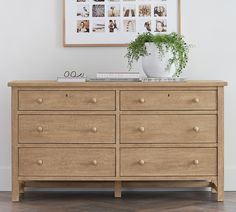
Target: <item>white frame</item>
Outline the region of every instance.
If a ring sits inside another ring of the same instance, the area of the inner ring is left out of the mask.
[[[132,33],[121,32],[112,34],[107,32],[101,33],[96,33],[92,32],[86,33],[81,33],[81,38],[78,38],[78,33],[70,28],[76,29],[76,25],[74,28],[70,25],[72,19],[74,24],[78,18],[75,13],[72,16],[70,6],[71,8],[71,4],[80,4],[74,0],[63,0],[63,20],[64,24],[63,28],[64,43],[64,47],[68,47],[99,46],[128,46],[129,42],[137,36],[138,32]],[[176,7],[176,14],[175,19],[172,17],[174,21],[176,21],[175,31],[176,33],[181,33],[181,0],[175,0]],[[120,41],[116,42],[126,33],[126,37],[130,36],[125,43]],[[135,1],[136,6],[144,2],[141,0],[135,0],[126,4],[134,4]],[[99,3],[94,3],[94,0],[86,0],[86,4],[91,5]],[[109,2],[109,0],[105,0],[103,4],[105,5],[110,4],[116,4],[116,2]],[[153,6],[155,0],[146,1],[146,5],[150,1]],[[117,19],[123,21],[125,17],[118,17],[114,19]],[[136,17],[132,20],[142,20],[142,17]],[[92,18],[92,21],[102,19],[104,18]],[[146,20],[150,19],[154,20],[156,18],[152,17],[147,17]],[[113,19],[109,17],[105,17],[104,20]],[[120,5],[123,6],[123,0],[118,0],[121,1]],[[91,25],[91,16],[89,19]],[[166,0],[169,1],[174,1],[172,0]],[[80,18],[83,19],[88,19],[86,18]],[[84,38],[82,42],[82,37]],[[92,42],[88,40],[93,40]],[[108,37],[111,36],[111,38]],[[106,41],[109,40],[109,42]]]

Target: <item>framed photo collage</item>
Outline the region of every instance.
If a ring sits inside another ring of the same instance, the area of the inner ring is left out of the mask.
[[[180,0],[64,0],[64,46],[125,46],[134,39],[138,33],[150,32],[153,33],[163,33],[180,32]]]

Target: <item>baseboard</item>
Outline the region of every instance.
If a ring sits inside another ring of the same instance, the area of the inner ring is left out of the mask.
[[[11,191],[11,168],[9,167],[0,167],[0,191]],[[236,167],[230,167],[230,166],[225,168],[225,191],[236,191],[236,180],[235,182],[236,176]],[[186,190],[188,190],[187,188]]]
[[[0,191],[11,191],[11,168],[9,167],[0,167]]]
[[[236,167],[234,166],[228,166],[226,167],[225,168],[225,191],[236,191],[236,180],[235,182],[236,176]]]

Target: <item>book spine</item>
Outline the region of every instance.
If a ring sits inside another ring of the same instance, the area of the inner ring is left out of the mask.
[[[97,76],[97,78],[138,78],[141,76],[138,74],[115,74],[117,73],[112,74],[114,73],[110,74],[98,73]]]

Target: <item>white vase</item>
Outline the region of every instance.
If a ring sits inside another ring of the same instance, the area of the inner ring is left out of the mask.
[[[171,66],[168,66],[169,59],[172,57],[172,53],[170,52],[165,53],[165,55],[161,56],[158,49],[155,44],[150,42],[151,43],[145,43],[145,45],[148,55],[142,57],[142,65],[144,73],[148,76],[147,77],[153,78],[160,77],[172,77],[174,76],[176,71],[175,66],[173,63]]]

